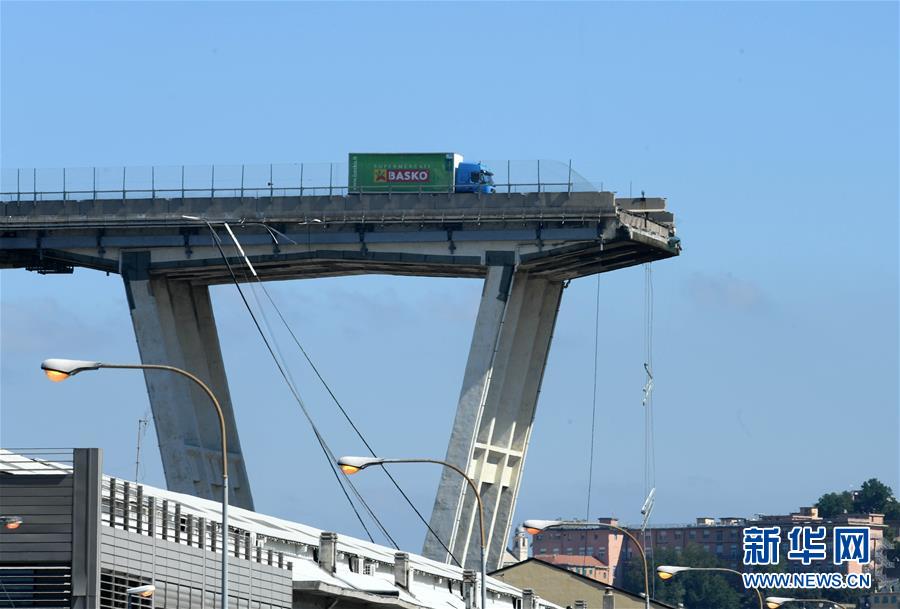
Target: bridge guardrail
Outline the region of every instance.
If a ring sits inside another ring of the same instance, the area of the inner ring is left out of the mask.
[[[42,169],[1,168],[0,173],[0,202],[22,202],[102,200],[211,198],[228,196],[246,198],[269,198],[287,196],[342,196],[347,194],[348,165],[343,162],[331,163],[299,163],[256,165],[165,166],[135,167],[105,167]],[[534,192],[581,192],[601,190],[572,169],[571,163],[547,160],[511,161],[483,161],[494,173],[496,194]]]

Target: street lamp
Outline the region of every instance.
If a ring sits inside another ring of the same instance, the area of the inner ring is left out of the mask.
[[[531,519],[524,522],[523,526],[529,534],[535,535],[547,529],[569,526],[570,527],[583,527],[587,525],[600,528],[608,528],[621,533],[628,537],[637,548],[641,557],[644,571],[645,596],[645,608],[650,609],[650,598],[649,575],[648,566],[644,549],[635,537],[625,529],[614,524],[602,522],[589,522],[546,520]]]
[[[345,456],[338,459],[337,463],[342,471],[349,476],[373,465],[381,465],[393,463],[428,463],[437,464],[452,469],[465,479],[472,490],[476,498],[479,511],[480,547],[481,591],[481,609],[487,609],[486,601],[487,597],[486,586],[486,541],[484,525],[484,511],[482,498],[475,482],[460,468],[450,463],[440,460],[421,458],[391,458]]]
[[[155,591],[155,585],[150,584],[148,585],[144,585],[127,589],[126,591],[127,605],[128,609],[132,608],[132,597],[137,596],[143,598],[147,598],[152,597]]]
[[[742,576],[741,572],[727,568],[717,567],[698,567],[672,566],[665,565],[657,567],[657,575],[664,581],[670,579],[679,573],[687,571],[699,571],[726,572]],[[763,602],[763,598],[758,588],[753,588],[758,598],[760,609],[767,609]],[[769,609],[773,609],[771,606]]]
[[[765,601],[767,609],[776,609],[787,603],[795,602],[822,603],[827,603],[839,609],[844,609],[844,606],[834,601],[827,599],[808,599],[798,598],[776,597],[766,597]]]
[[[227,440],[224,414],[219,402],[210,388],[196,376],[184,370],[172,366],[153,364],[113,364],[94,361],[63,359],[48,359],[40,364],[47,377],[54,382],[60,382],[81,372],[95,370],[103,368],[120,369],[161,370],[172,372],[188,378],[199,386],[207,395],[215,408],[219,421],[221,440],[222,476],[222,551],[221,562],[222,596],[221,609],[228,609],[228,479]]]
[[[12,530],[18,529],[24,521],[22,517],[18,516],[0,516],[0,523],[5,529]]]

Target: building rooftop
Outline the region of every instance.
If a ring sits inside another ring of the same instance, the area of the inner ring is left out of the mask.
[[[564,566],[563,565],[583,567],[594,567],[603,568],[607,567],[607,563],[593,556],[578,554],[540,554],[533,557],[533,558],[556,565]]]
[[[322,568],[318,559],[323,530],[312,526],[229,505],[229,527],[235,542],[240,538],[256,553],[276,552],[281,558],[280,563],[290,570],[294,590],[357,600],[374,605],[403,607],[407,609],[421,607],[453,609],[464,609],[466,605],[463,595],[463,569],[408,552],[409,579],[407,586],[397,585],[395,577],[396,550],[347,535],[337,535],[334,573]],[[220,503],[104,475],[102,479],[100,525],[160,538],[172,543],[197,547],[197,537],[185,522],[217,523],[222,519]],[[53,459],[37,459],[0,448],[0,474],[5,476],[72,473],[72,465]],[[488,578],[488,609],[508,609],[522,598],[522,590],[500,580]],[[141,523],[137,514],[149,506],[155,515],[151,525],[147,518]],[[535,609],[561,609],[556,605],[540,599]]]

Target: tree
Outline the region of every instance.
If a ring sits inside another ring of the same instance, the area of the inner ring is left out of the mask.
[[[884,513],[891,504],[896,502],[893,496],[893,492],[891,488],[875,478],[872,478],[863,483],[860,490],[856,495],[854,502],[855,511],[862,513]]]
[[[666,581],[656,578],[655,583],[655,592],[651,592],[652,598],[674,605],[681,603],[691,609],[733,609],[758,608],[756,597],[744,591],[741,580],[734,575],[699,571],[682,573]],[[668,549],[660,549],[655,552],[650,563],[651,571],[655,565],[670,565],[700,567],[716,567],[721,566],[715,556],[696,544],[689,544],[681,553]],[[626,563],[624,567],[622,587],[637,594],[644,592],[643,564],[636,558]],[[656,577],[655,573],[650,572],[651,577]]]
[[[833,517],[841,514],[853,512],[854,508],[853,495],[848,491],[844,491],[839,493],[835,492],[823,494],[815,504],[819,511],[819,515],[825,518]]]
[[[896,500],[894,500],[884,507],[884,512],[886,521],[894,523],[900,522],[900,503]]]

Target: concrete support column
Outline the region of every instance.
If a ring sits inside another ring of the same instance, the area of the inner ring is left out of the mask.
[[[487,560],[488,572],[499,567],[509,534],[538,396],[562,293],[562,283],[514,271],[512,258],[502,259],[488,269],[446,460],[462,468],[477,484],[485,504],[485,524],[488,547]],[[479,538],[477,506],[472,492],[458,474],[448,470],[443,472],[431,518],[431,526],[466,568],[476,569],[479,564]],[[450,557],[430,533],[425,542],[423,553],[429,558],[449,562]]]
[[[150,252],[139,251],[122,253],[121,269],[138,346],[142,363],[172,365],[192,373],[209,385],[223,408],[228,437],[230,504],[252,510],[253,503],[230,398],[208,287],[149,276]],[[164,371],[144,371],[168,489],[221,502],[221,446],[218,417],[207,395],[189,379]]]

